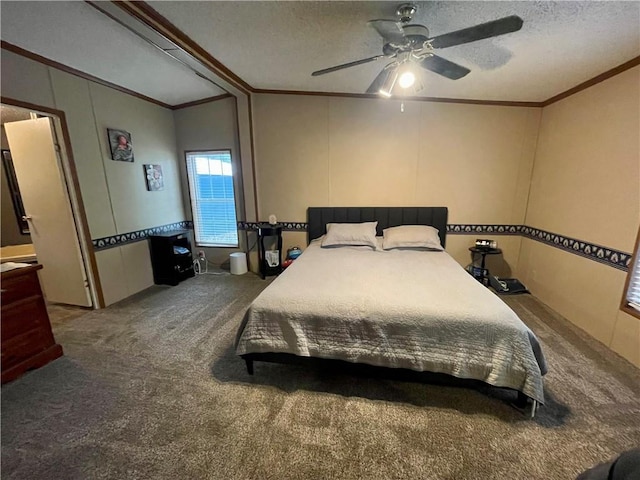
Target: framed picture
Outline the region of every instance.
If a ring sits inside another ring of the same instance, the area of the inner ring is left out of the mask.
[[[145,174],[147,189],[149,191],[159,191],[164,189],[164,182],[162,170],[161,165],[155,164],[144,164],[143,166]]]
[[[10,151],[8,150],[1,150],[3,166],[6,176],[16,218],[21,234],[30,234],[29,225],[26,219],[26,215],[20,192]]]
[[[133,147],[131,141],[131,134],[123,130],[113,129],[108,129],[108,135],[111,154],[111,158],[115,161],[134,162]]]

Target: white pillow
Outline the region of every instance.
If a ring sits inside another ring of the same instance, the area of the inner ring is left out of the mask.
[[[333,223],[327,224],[327,233],[323,238],[321,246],[323,247],[344,245],[361,246],[369,246],[376,249],[376,234],[377,222],[366,222],[364,223]]]
[[[386,250],[397,248],[426,248],[441,251],[443,250],[437,229],[431,226],[417,225],[406,225],[402,226],[392,227],[383,230],[383,249]]]

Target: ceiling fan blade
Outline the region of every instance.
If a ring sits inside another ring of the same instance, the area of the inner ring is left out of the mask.
[[[375,29],[386,42],[390,42],[394,44],[401,45],[407,41],[401,24],[392,20],[371,20],[367,24]]]
[[[452,32],[431,38],[431,43],[434,48],[439,49],[472,42],[517,31],[521,29],[524,21],[519,17],[514,15],[464,29]]]
[[[434,55],[420,60],[420,65],[421,67],[446,77],[453,80],[459,79],[465,76],[471,71],[467,68],[445,59],[436,55]]]
[[[329,73],[359,65],[369,63],[385,57],[384,55],[378,55],[376,56],[367,58],[347,63],[339,65],[316,71],[311,74],[313,76],[317,76]]]

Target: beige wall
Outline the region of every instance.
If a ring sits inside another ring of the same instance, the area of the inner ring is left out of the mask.
[[[185,216],[180,179],[180,164],[176,148],[175,128],[172,111],[89,81],[65,73],[3,50],[2,55],[2,94],[7,97],[65,111],[73,153],[91,237],[98,238],[168,224],[185,220]],[[96,257],[105,298],[110,304],[149,286],[153,283],[147,243],[141,243],[97,252]],[[131,163],[111,161],[106,128],[124,129],[131,133],[135,162]],[[157,192],[147,192],[143,168],[144,163],[161,164],[165,179],[165,190]]]
[[[181,164],[180,171],[182,180],[183,200],[186,207],[187,218],[192,219],[190,204],[188,181],[185,162],[185,152],[197,150],[231,150],[234,179],[234,186],[236,197],[236,213],[238,221],[246,219],[244,201],[245,197],[242,178],[243,174],[236,116],[236,104],[234,98],[226,98],[209,103],[181,109],[174,111],[177,144]],[[244,250],[246,243],[246,237],[241,232],[239,236],[240,248],[209,248],[194,246],[194,250],[204,250],[208,260],[217,265],[223,264],[228,261],[230,253]]]
[[[261,94],[256,96],[254,116],[256,146],[257,180],[260,220],[265,220],[271,212],[284,221],[306,221],[306,207],[311,206],[436,206],[449,206],[449,223],[486,223],[523,224],[539,119],[540,109],[530,108],[415,102],[405,102],[403,113],[399,101],[310,96]],[[516,267],[520,243],[520,237],[496,236],[504,251],[503,259],[491,259],[497,274],[509,274]],[[470,262],[468,249],[476,236],[450,235],[447,239],[447,249],[463,266]],[[305,244],[306,234],[285,233],[285,245]]]
[[[636,67],[543,109],[526,221],[526,225],[632,253],[640,219],[640,67]],[[640,321],[619,310],[626,273],[531,240],[523,240],[519,270],[532,293],[581,328],[640,367]]]
[[[111,89],[51,68],[51,74],[57,108],[66,112],[73,149],[92,238],[98,238],[181,221],[185,219],[172,111]],[[135,161],[131,163],[111,161],[107,133],[107,128],[123,129],[131,133]],[[147,163],[160,164],[163,170],[165,187],[163,191],[147,192],[143,167]]]

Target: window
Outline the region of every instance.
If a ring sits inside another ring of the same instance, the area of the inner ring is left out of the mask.
[[[622,303],[622,309],[630,314],[640,318],[640,251],[638,247],[640,243],[640,229],[639,229],[634,255],[630,264],[625,293]]]
[[[196,245],[212,247],[238,247],[238,237],[231,155],[229,150],[216,151],[190,152],[186,154],[187,170],[193,218]]]

